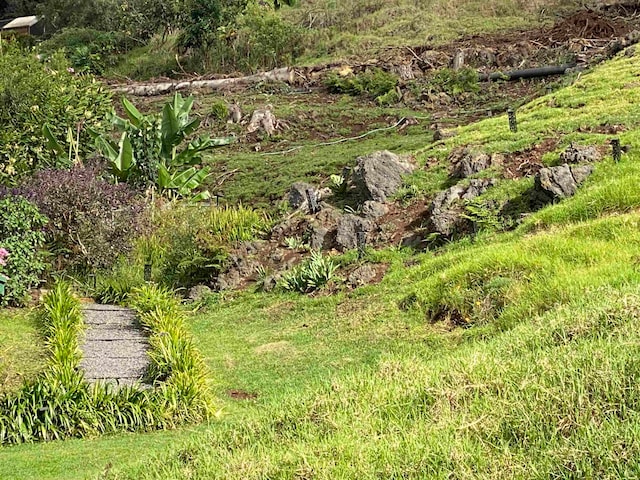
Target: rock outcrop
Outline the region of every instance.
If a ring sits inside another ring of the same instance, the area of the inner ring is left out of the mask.
[[[463,201],[472,199],[480,195],[496,183],[495,179],[471,179],[468,184],[458,184],[448,189],[437,194],[428,209],[428,227],[431,231],[447,237],[451,237],[465,233],[472,228],[471,222],[462,215],[464,210]]]
[[[572,143],[565,151],[560,154],[560,159],[562,163],[569,164],[591,163],[601,160],[601,155],[595,146],[585,146],[577,145]]]
[[[403,160],[399,156],[387,151],[379,151],[366,156],[358,157],[356,166],[353,171],[352,176],[353,182],[362,194],[365,199],[380,202],[386,202],[387,198],[398,190],[403,184],[403,176],[411,173],[414,169],[411,164]]]
[[[491,155],[466,147],[453,150],[448,158],[450,165],[450,176],[453,178],[466,178],[494,166],[501,166],[504,161],[503,157],[497,154]]]
[[[537,191],[550,200],[555,200],[567,198],[573,196],[576,192],[578,188],[588,177],[593,171],[594,166],[590,165],[577,166],[565,164],[560,166],[545,168],[541,169],[535,180],[535,187]]]

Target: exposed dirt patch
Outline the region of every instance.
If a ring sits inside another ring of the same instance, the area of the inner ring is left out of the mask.
[[[232,389],[227,391],[227,395],[231,398],[235,400],[254,400],[258,398],[258,394],[239,390]]]
[[[547,138],[542,143],[538,144],[531,148],[520,152],[511,153],[505,155],[503,170],[504,177],[508,179],[514,179],[536,175],[544,166],[542,162],[542,157],[547,153],[555,150],[559,143],[558,139],[552,138]]]

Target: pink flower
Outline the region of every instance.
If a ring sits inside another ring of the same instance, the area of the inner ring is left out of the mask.
[[[4,248],[0,247],[0,266],[2,265],[6,265],[6,259],[9,255],[9,252]]]

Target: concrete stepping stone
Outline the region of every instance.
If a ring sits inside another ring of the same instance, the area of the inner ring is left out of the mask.
[[[126,308],[110,305],[87,304],[83,307],[84,319],[87,328],[81,343],[81,348],[83,355],[80,365],[84,372],[86,380],[91,383],[101,382],[118,386],[138,384],[142,382],[150,362],[147,352],[149,348],[148,340],[136,318],[135,312]]]

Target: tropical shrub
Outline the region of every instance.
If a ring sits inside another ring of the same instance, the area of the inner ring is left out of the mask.
[[[171,101],[165,104],[161,115],[154,114],[144,115],[130,102],[124,97],[123,104],[127,119],[113,115],[112,122],[122,133],[118,144],[106,136],[96,136],[96,144],[98,148],[108,160],[110,172],[117,181],[124,182],[143,188],[152,187],[168,197],[189,197],[195,189],[199,188],[209,174],[208,167],[200,167],[202,153],[212,148],[227,145],[233,141],[232,137],[221,138],[199,137],[190,141],[180,149],[187,139],[200,125],[200,118],[191,118],[190,113],[193,106],[193,96],[185,99],[177,92]],[[203,199],[210,198],[208,192],[203,191],[194,199]]]
[[[303,293],[309,293],[321,288],[331,280],[337,268],[330,257],[324,257],[321,252],[313,252],[311,258],[306,262],[296,267],[290,271],[284,274],[280,282],[280,286],[285,290]]]
[[[63,51],[71,66],[77,72],[87,72],[99,75],[103,74],[106,68],[113,66],[117,63],[118,55],[126,52],[134,46],[130,38],[121,32],[106,32],[88,28],[66,28],[41,44],[39,50],[44,53],[50,55],[58,51]]]
[[[118,256],[131,250],[133,238],[143,232],[145,221],[145,203],[132,188],[125,184],[115,185],[100,177],[99,166],[85,166],[77,165],[68,170],[59,170],[47,169],[39,172],[14,191],[35,204],[50,220],[45,229],[47,242],[51,253],[57,258],[58,268],[67,267],[81,271],[109,268]]]
[[[32,52],[23,50],[11,45],[3,45],[0,55],[0,150],[0,184],[16,185],[22,177],[42,168],[68,166],[69,160],[47,147],[48,140],[42,133],[42,127],[48,122],[53,122],[50,127],[53,136],[61,142],[70,135],[76,140],[81,158],[93,150],[89,130],[100,133],[106,130],[105,117],[112,109],[109,93],[102,85],[89,76],[77,76],[68,71],[69,65],[62,54],[55,54],[43,63]]]
[[[0,305],[15,304],[22,304],[31,288],[36,287],[40,282],[41,276],[45,269],[45,264],[42,249],[44,242],[43,228],[47,222],[46,218],[40,213],[35,205],[22,198],[11,196],[5,196],[4,198],[0,197],[0,243],[2,254],[2,274],[8,277],[5,295],[0,298]]]

